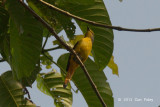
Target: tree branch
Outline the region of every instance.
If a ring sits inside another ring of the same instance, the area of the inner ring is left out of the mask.
[[[98,90],[96,86],[90,76],[89,73],[88,73],[86,68],[79,57],[74,50],[65,43],[64,43],[62,39],[60,38],[59,37],[51,26],[40,17],[31,9],[21,0],[17,0],[32,14],[32,15],[46,27],[54,36],[63,46],[75,56],[84,72],[90,83],[92,87],[100,101],[102,103],[103,107],[107,107]]]
[[[52,48],[48,49],[44,49],[43,52],[46,52],[58,49],[60,49],[60,46],[59,46]]]
[[[101,23],[99,23],[85,19],[72,14],[57,7],[46,2],[42,0],[39,0],[39,1],[50,8],[55,10],[65,15],[73,18],[79,20],[93,25],[96,26],[107,28],[116,30],[121,31],[125,31],[140,32],[149,32],[156,31],[160,31],[160,28],[145,29],[135,29],[125,28],[117,26],[112,26]]]

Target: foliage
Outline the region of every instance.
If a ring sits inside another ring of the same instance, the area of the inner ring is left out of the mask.
[[[114,74],[118,76],[119,76],[118,67],[116,63],[114,61],[114,56],[112,56],[108,64],[108,66],[111,70],[112,68],[112,74]]]
[[[107,65],[112,55],[113,49],[113,33],[111,29],[102,28],[100,27],[92,26],[86,23],[79,21],[76,20],[76,21],[81,29],[83,33],[85,33],[87,28],[86,27],[88,26],[94,31],[95,35],[92,52],[93,56],[95,61],[99,66],[100,71],[102,71]],[[68,11],[73,14],[78,16],[92,21],[99,22],[104,24],[111,25],[111,23],[109,17],[109,16],[103,2],[103,0],[95,0],[93,4],[86,5],[80,4],[76,4],[65,1],[65,2],[67,5],[67,11]],[[77,0],[77,2],[84,1],[82,0]],[[89,0],[83,0],[86,1],[91,1]]]
[[[71,107],[72,103],[72,96],[71,89],[70,87],[65,89],[63,87],[63,82],[61,74],[55,71],[50,72],[45,74],[39,74],[37,78],[37,86],[39,89],[40,90],[44,93],[52,97],[54,100],[55,105],[59,107]]]
[[[10,21],[10,47],[12,59],[11,63],[14,76],[18,79],[24,78],[25,77],[29,77],[33,71],[38,60],[40,55],[41,50],[42,38],[42,28],[38,21],[27,11],[25,9],[17,0],[7,0],[6,4],[6,8],[8,11],[10,15],[11,20]]]
[[[101,95],[107,106],[108,107],[113,107],[113,101],[112,92],[108,82],[106,82],[107,79],[104,73],[104,72],[99,71],[98,67],[89,57],[88,59],[85,63],[86,69],[87,67],[88,72],[96,85],[97,88]],[[100,107],[102,106],[100,102],[98,102],[99,100],[93,90],[91,86],[82,69],[80,68],[78,68],[75,73],[72,79],[72,80],[84,97],[88,105],[89,106],[96,107]],[[59,64],[65,69],[67,64],[67,60],[66,60],[69,56],[69,54],[65,54],[61,56],[58,60],[58,64]],[[61,73],[63,73],[62,71]]]
[[[42,54],[40,57],[41,63],[46,66],[46,70],[47,69],[53,68],[51,66],[53,63],[47,58]],[[46,55],[53,60],[52,56],[47,52],[44,54]]]
[[[62,30],[64,29],[68,37],[68,38],[72,39],[74,37],[75,29],[76,28],[74,24],[71,20],[72,19],[62,14],[59,14],[57,11],[51,10],[47,7],[41,4],[42,3],[37,3],[37,0],[27,0],[29,4],[30,7],[31,5],[31,9],[32,8],[49,23],[53,26],[57,33],[58,33]],[[52,4],[56,5],[57,4],[53,1],[48,0],[48,2],[52,3]]]
[[[72,97],[71,86],[68,86],[66,90],[63,87],[63,81],[65,74],[66,63],[67,65],[68,54],[58,55],[60,56],[57,63],[53,62],[54,57],[48,52],[44,51],[42,46],[43,38],[48,40],[48,39],[52,38],[52,34],[45,27],[41,25],[40,21],[34,18],[33,14],[32,14],[17,0],[5,0],[0,2],[0,53],[2,57],[10,66],[11,70],[4,73],[0,76],[0,107],[7,107],[9,106],[16,107],[18,106],[33,107],[37,106],[23,96],[25,95],[24,90],[27,87],[31,87],[35,80],[37,80],[37,86],[40,91],[50,96],[54,99],[54,103],[56,107],[72,107]],[[88,25],[94,32],[95,36],[91,57],[86,61],[85,65],[88,71],[103,99],[107,105],[107,107],[113,107],[114,105],[111,88],[104,73],[104,68],[108,65],[113,71],[113,75],[115,72],[118,76],[118,68],[114,61],[113,57],[111,58],[113,50],[113,31],[110,29],[106,29],[101,27],[97,27],[81,21],[75,20],[71,17],[65,15],[52,9],[36,0],[25,0],[30,8],[50,25],[53,27],[57,34],[64,30],[66,34],[60,37],[68,46],[73,47],[76,43],[78,41],[83,38],[86,31]],[[85,19],[105,24],[111,25],[110,19],[106,8],[102,0],[78,0],[74,1],[72,0],[44,0],[47,2],[70,13]],[[100,102],[83,72],[80,67],[79,67],[73,77],[73,81],[82,94],[88,105],[88,106],[97,107],[101,106]],[[61,72],[54,71],[46,73],[40,73],[40,71],[46,69],[41,69],[41,66],[46,66],[47,69],[51,69],[53,64],[57,65],[61,70]],[[53,48],[56,44],[59,48],[65,49],[55,38],[53,41]],[[75,35],[76,26],[82,30],[83,34]]]
[[[12,75],[12,71],[8,71],[4,73],[0,76],[0,100],[1,98],[0,102],[0,106],[3,107],[36,107],[31,101],[26,99],[25,97],[24,99],[24,94],[25,94],[23,90],[23,88],[21,84],[15,80],[14,79]]]

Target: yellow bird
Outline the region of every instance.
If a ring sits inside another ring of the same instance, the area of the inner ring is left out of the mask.
[[[94,34],[92,30],[87,27],[87,31],[84,38],[83,38],[75,44],[74,48],[73,48],[74,50],[80,58],[82,62],[85,62],[87,59],[90,53],[91,53],[93,41],[94,41]],[[75,71],[79,66],[78,62],[74,56],[75,55],[70,54],[68,61],[67,67],[66,69],[67,73],[64,83],[63,87],[66,88],[68,83],[69,83]]]

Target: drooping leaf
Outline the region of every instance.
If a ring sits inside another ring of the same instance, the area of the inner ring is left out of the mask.
[[[11,18],[10,25],[10,45],[12,58],[12,62],[11,67],[13,71],[14,76],[19,79],[30,76],[35,67],[36,64],[39,59],[40,54],[41,50],[42,38],[42,27],[40,23],[20,4],[17,0],[7,0],[6,5],[6,7],[9,13]]]
[[[112,91],[105,75],[104,72],[100,71],[99,70],[97,65],[89,58],[85,63],[85,65],[92,79],[96,85],[97,88],[101,95],[107,106],[108,107],[114,107],[114,103],[112,95]],[[88,105],[88,106],[93,107],[102,107],[102,106],[98,98],[92,88],[90,84],[83,71],[80,67],[76,70],[76,71],[74,75],[73,76],[72,80],[77,87],[80,91],[85,99]],[[67,64],[67,60],[69,56],[69,54],[65,54],[61,56],[60,57],[58,60],[58,64],[65,69]]]
[[[10,71],[8,71],[4,73],[0,76],[0,107],[36,107],[36,105],[32,103],[28,100],[25,97],[24,99],[24,94],[22,85],[20,83],[13,79],[12,72]]]
[[[114,74],[118,76],[119,76],[118,70],[118,66],[117,65],[114,61],[114,56],[112,56],[108,64],[108,66],[111,70],[112,68],[112,74]]]
[[[50,96],[54,99],[54,103],[56,106],[57,107],[71,107],[72,105],[72,96],[71,89],[70,87],[65,89],[63,87],[63,82],[61,74],[55,71],[54,72],[50,72],[45,74],[39,74],[37,80],[37,86],[39,89],[41,91],[46,94]]]
[[[99,27],[93,26],[83,22],[76,20],[79,26],[85,35],[86,29],[87,31],[87,26],[88,26],[92,29],[95,34],[95,38],[94,40],[92,52],[94,57],[95,62],[99,65],[99,69],[102,70],[106,67],[112,55],[113,49],[113,31],[110,29]],[[106,8],[104,4],[103,0],[95,0],[93,4],[86,5],[80,4],[76,4],[69,2],[66,0],[63,5],[63,6],[67,7],[65,9],[71,13],[80,17],[93,21],[109,25],[111,25],[110,19]],[[76,0],[76,2],[78,2],[82,1],[87,2],[91,0]],[[60,3],[59,5],[61,5]]]

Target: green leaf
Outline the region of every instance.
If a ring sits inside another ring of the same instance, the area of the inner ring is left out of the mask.
[[[6,5],[6,7],[9,13],[11,18],[10,25],[10,45],[12,58],[12,62],[11,67],[13,71],[14,76],[19,79],[23,78],[24,77],[29,77],[34,69],[35,69],[35,66],[39,59],[41,51],[42,39],[42,27],[40,23],[23,7],[22,6],[17,0],[7,0]]]
[[[88,26],[92,29],[95,34],[94,43],[93,42],[93,47],[92,51],[95,62],[98,64],[100,70],[103,70],[107,65],[112,55],[113,51],[113,33],[112,29],[110,29],[99,27],[93,26],[83,22],[76,20],[78,24],[85,35],[86,29],[87,31],[87,26]],[[86,19],[97,22],[109,25],[111,25],[110,19],[108,13],[104,4],[103,0],[95,0],[94,4],[87,5],[83,5],[71,3],[66,1],[66,4],[64,6],[69,8],[66,8],[66,11],[68,11],[73,14]],[[79,2],[82,0],[77,0],[75,1]],[[85,0],[86,2],[91,0]]]
[[[39,89],[41,91],[46,94],[50,96],[54,99],[54,103],[56,106],[57,107],[71,107],[72,103],[72,97],[71,88],[68,88],[64,89],[63,86],[63,82],[61,74],[55,71],[56,72],[51,72],[44,74],[39,74],[37,80],[37,86]]]
[[[58,33],[64,29],[68,37],[68,38],[73,39],[76,27],[75,27],[74,23],[73,23],[71,18],[64,15],[54,10],[52,10],[48,7],[42,4],[36,0],[27,0],[28,3],[31,8],[37,13],[39,13],[39,15],[49,23],[56,31]],[[55,1],[47,0],[45,1],[48,2],[54,5],[56,5]]]
[[[95,0],[66,0],[63,2],[69,2],[75,4],[80,4],[87,5],[94,4]],[[58,1],[60,0],[56,0]]]
[[[6,50],[8,50],[7,46],[8,48],[9,46],[8,47],[9,44],[6,45],[6,37],[7,39],[9,34],[7,33],[8,29],[9,16],[8,12],[4,9],[5,8],[1,6],[1,3],[0,5],[0,52],[5,60],[7,60],[6,56],[7,58],[7,55],[5,55]]]
[[[25,77],[20,80],[20,82],[23,86],[24,87],[29,86],[27,87],[32,87],[32,85],[36,79],[37,78],[37,74],[40,72],[41,68],[40,69],[40,64],[36,64],[36,66],[34,70],[35,71],[32,71],[30,76],[29,77]]]
[[[0,47],[0,52],[3,58],[10,64],[11,62],[11,58],[10,45],[10,35],[8,34],[7,34],[3,35],[3,37],[1,38]]]
[[[96,85],[97,88],[101,95],[107,106],[108,107],[114,107],[114,101],[112,95],[112,91],[105,75],[104,72],[98,70],[98,67],[89,57],[85,63],[84,63],[92,79]],[[83,70],[79,67],[76,71],[74,75],[73,76],[72,80],[77,87],[80,91],[85,99],[89,107],[102,107],[102,106],[98,98],[92,88],[88,80],[85,75]],[[69,54],[65,54],[61,56],[60,57],[58,60],[58,64],[65,69],[67,64],[67,60],[69,56]]]
[[[118,76],[119,76],[118,70],[118,66],[117,65],[114,61],[114,56],[112,56],[108,64],[108,67],[112,70],[112,74],[114,74]]]
[[[57,16],[53,15],[52,14],[51,10],[44,6],[38,2],[36,1],[38,0],[27,0],[28,5],[40,16],[45,20],[55,29],[56,33],[58,33],[62,30],[62,26],[61,25],[57,20],[57,19],[54,18]]]
[[[0,5],[0,38],[2,34],[7,33],[5,32],[9,29],[8,28],[9,15],[8,12],[4,9],[5,8]]]
[[[12,72],[10,71],[8,71],[4,73],[0,76],[0,107],[36,107],[35,105],[30,102],[30,101],[25,98],[24,99],[24,94],[22,85],[20,83],[13,79]]]

